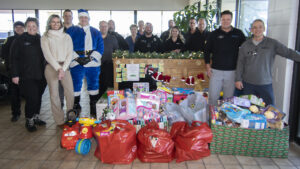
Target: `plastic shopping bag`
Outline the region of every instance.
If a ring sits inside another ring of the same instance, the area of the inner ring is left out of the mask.
[[[174,103],[166,103],[166,110],[163,112],[167,115],[169,124],[171,125],[176,122],[181,121],[185,121],[181,114],[181,109],[179,105]]]
[[[175,143],[175,154],[176,162],[181,162],[189,160],[197,160],[203,157],[206,157],[210,155],[210,151],[208,145],[212,140],[213,137],[212,132],[207,123],[200,122],[198,121],[194,121],[190,127],[187,123],[181,122],[177,122],[173,124],[171,131],[171,135]]]
[[[126,121],[122,120],[115,120],[113,121],[105,121],[98,125],[93,129],[94,136],[96,137],[97,143],[98,145],[94,154],[94,155],[104,163],[117,164],[128,164],[132,162],[136,157],[137,150],[136,139],[136,131],[135,127]]]
[[[138,158],[143,162],[162,162],[160,163],[168,162],[172,161],[173,157],[174,147],[174,143],[169,133],[165,130],[159,128],[158,124],[154,121],[153,121],[141,129],[138,133],[137,137],[138,141]]]

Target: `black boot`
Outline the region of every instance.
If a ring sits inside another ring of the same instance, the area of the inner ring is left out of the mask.
[[[46,125],[46,122],[41,120],[40,118],[39,120],[39,115],[38,114],[34,115],[34,119],[33,117],[34,123],[35,125],[42,126]]]
[[[20,117],[20,113],[13,113],[11,120],[11,122],[17,122]]]
[[[35,125],[34,120],[33,118],[27,118],[26,121],[25,125],[26,129],[30,132],[33,132],[37,130],[37,129]]]
[[[81,111],[80,100],[80,96],[75,96],[74,99],[74,104],[73,109],[77,110],[78,113],[82,112]]]
[[[90,117],[93,118],[97,119],[96,114],[96,104],[98,100],[98,95],[91,95],[89,96],[90,98]]]

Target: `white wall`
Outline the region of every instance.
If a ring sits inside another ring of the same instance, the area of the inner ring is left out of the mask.
[[[297,21],[299,4],[299,0],[269,0],[268,25],[267,36],[271,37],[278,40],[293,50],[295,48],[296,36]],[[293,69],[293,61],[285,59],[279,56],[277,56],[275,60],[273,76],[273,85],[275,97],[275,102],[276,106],[288,115],[289,114],[290,102],[291,85]]]
[[[173,10],[171,11],[183,9],[189,2],[189,0],[0,0],[0,9],[76,9],[80,8],[92,10]]]

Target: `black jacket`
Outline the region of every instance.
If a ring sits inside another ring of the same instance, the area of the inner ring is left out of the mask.
[[[212,53],[212,68],[220,70],[235,70],[236,68],[239,48],[246,39],[242,31],[238,29],[234,28],[229,32],[225,32],[219,28],[211,33],[207,41],[206,47],[204,52],[205,56],[205,62],[206,64],[210,63],[210,56]]]
[[[102,65],[105,62],[112,62],[112,53],[119,48],[117,39],[113,36],[109,34],[107,34],[107,35],[104,39],[103,37],[104,45],[104,51],[101,59]]]
[[[169,29],[165,31],[161,34],[161,36],[160,37],[163,43],[164,42],[168,39],[170,33],[170,29]]]
[[[204,51],[205,45],[208,38],[210,32],[209,32],[205,30],[204,32],[200,33],[199,29],[197,28],[195,33],[193,34],[190,33],[190,31],[186,33],[186,43],[185,47],[187,51],[193,51],[195,52],[200,51]]]
[[[10,50],[14,50],[12,49],[11,48],[13,41],[20,35],[15,34],[14,36],[11,36],[6,39],[2,47],[1,56],[5,61],[5,65],[8,72],[10,69],[9,62],[10,58],[9,60],[10,56]]]
[[[44,78],[44,71],[46,62],[43,55],[40,42],[40,35],[38,34],[34,36],[30,35],[26,32],[14,40],[13,45],[12,43],[11,58],[10,62],[11,70],[11,76],[14,77],[19,77],[21,81],[22,80],[30,79],[43,80]]]
[[[148,38],[144,35],[142,35],[142,36],[138,38],[135,44],[134,50],[135,52],[138,51],[143,53],[152,52],[158,52],[158,53],[162,52],[162,46],[160,38],[159,38],[155,35],[153,35],[149,38]]]
[[[170,52],[176,49],[180,49],[181,51],[181,53],[184,48],[184,44],[180,38],[178,37],[176,41],[177,42],[173,42],[172,38],[168,39],[165,41],[163,47],[164,45],[164,52]]]
[[[109,32],[110,35],[115,36],[118,42],[119,48],[121,50],[129,50],[129,47],[127,43],[123,37],[123,36],[116,32]]]

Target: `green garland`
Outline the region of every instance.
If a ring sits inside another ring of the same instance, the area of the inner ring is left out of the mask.
[[[204,58],[204,56],[203,52],[191,52],[177,53],[173,52],[169,53],[155,53],[157,52],[149,53],[142,53],[140,52],[130,53],[127,51],[123,51],[117,50],[112,54],[113,58],[133,59],[143,59],[147,58],[156,59],[199,59]]]

